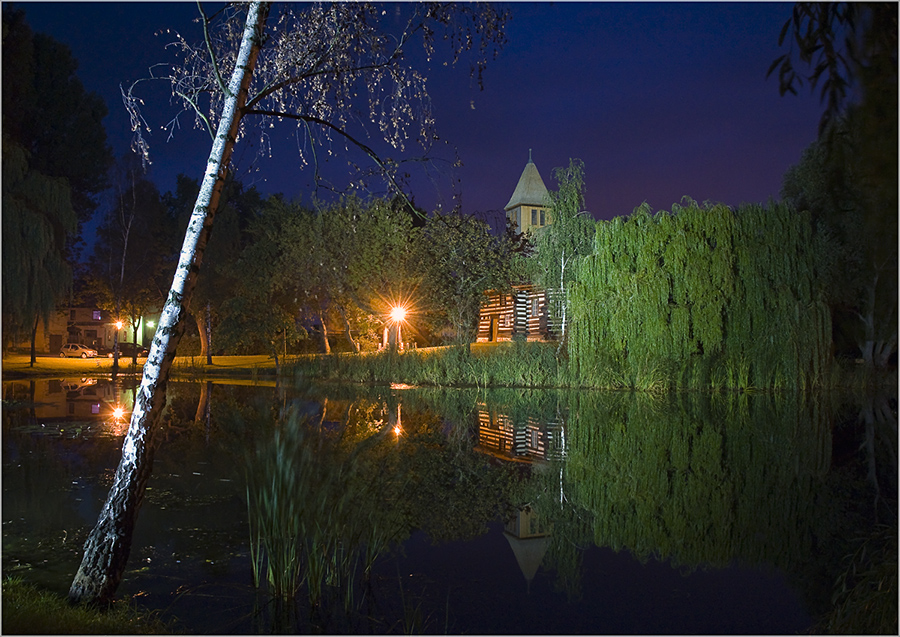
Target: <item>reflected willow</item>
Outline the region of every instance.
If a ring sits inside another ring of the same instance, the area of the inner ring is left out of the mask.
[[[668,559],[677,564],[725,566],[735,560],[753,564],[768,563],[785,569],[812,555],[818,515],[816,493],[831,462],[831,437],[827,409],[802,394],[772,395],[687,394],[653,399],[644,394],[578,394],[569,428],[569,455],[566,471],[567,492],[573,502],[594,513],[594,542],[618,550],[626,548],[642,559]]]

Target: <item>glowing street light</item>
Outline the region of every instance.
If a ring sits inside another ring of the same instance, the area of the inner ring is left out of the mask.
[[[115,325],[118,330],[121,330],[123,326],[123,322],[120,320],[119,320],[115,322]]]
[[[391,308],[390,319],[395,323],[399,323],[405,321],[406,316],[407,312],[406,308],[402,306],[396,306]]]
[[[396,329],[396,347],[402,349],[401,325],[406,319],[407,311],[406,307],[399,305],[391,306],[389,317],[390,325],[385,325],[385,337],[384,344],[386,348],[389,344],[389,333],[392,327]]]
[[[124,408],[120,406],[116,406],[113,410],[113,415],[116,420],[121,420],[123,417],[125,412]]]

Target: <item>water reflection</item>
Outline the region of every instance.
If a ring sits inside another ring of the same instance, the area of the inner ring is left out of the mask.
[[[808,630],[812,619],[831,608],[832,584],[846,568],[843,557],[854,552],[849,540],[866,532],[878,508],[896,500],[896,468],[889,463],[896,441],[895,401],[847,434],[835,418],[849,409],[832,399],[808,395],[683,395],[662,398],[629,393],[489,391],[340,386],[285,388],[172,383],[166,421],[122,590],[181,618],[188,632],[400,632],[407,630],[474,632],[795,632]],[[103,380],[78,379],[4,383],[3,456],[3,566],[65,591],[77,565],[80,546],[99,510],[123,434],[109,415],[116,404],[131,409],[133,388]],[[642,582],[643,594],[625,598],[628,582]],[[875,501],[869,473],[877,473],[880,503]],[[869,462],[868,440],[879,462]]]
[[[22,381],[12,381],[3,383],[4,400],[12,404],[28,404],[32,423],[43,428],[61,423],[77,421],[89,426],[97,433],[114,436],[122,436],[126,433],[131,410],[134,404],[137,384],[136,379],[123,379],[117,382],[105,378],[67,377],[58,379]]]

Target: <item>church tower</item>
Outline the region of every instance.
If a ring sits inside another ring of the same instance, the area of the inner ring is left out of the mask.
[[[522,173],[509,202],[505,207],[507,217],[514,225],[518,232],[524,232],[547,225],[551,222],[549,216],[548,191],[531,157],[531,149],[529,149],[529,159]]]

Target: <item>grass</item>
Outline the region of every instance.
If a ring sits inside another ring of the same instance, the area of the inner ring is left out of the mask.
[[[598,356],[595,365],[588,369],[575,370],[565,355],[557,355],[555,343],[507,343],[473,343],[468,347],[439,347],[393,352],[348,353],[290,356],[283,361],[282,374],[327,381],[382,384],[393,383],[438,387],[499,387],[625,389],[658,393],[682,390],[742,391],[747,392],[788,389],[793,386],[782,378],[770,387],[756,387],[746,360],[726,363],[695,359],[669,364],[656,360],[647,360],[635,365],[609,357]],[[171,371],[173,378],[193,380],[203,379],[244,380],[254,384],[276,382],[274,359],[266,355],[251,356],[213,356],[213,365],[207,365],[204,357],[192,356],[177,357]],[[3,358],[3,379],[104,375],[111,373],[111,359],[77,359],[41,356],[31,368],[28,355],[11,354]],[[896,369],[887,372],[866,369],[852,361],[836,360],[822,380],[825,387],[864,390],[896,386]],[[139,375],[142,369],[129,366],[120,364],[120,373]]]
[[[87,376],[94,374],[106,375],[112,372],[112,360],[107,358],[63,358],[51,356],[38,356],[34,366],[30,366],[30,356],[21,354],[7,354],[2,361],[2,371],[4,380],[33,377],[44,377],[57,374]],[[213,356],[213,365],[207,366],[205,357],[193,356],[181,356],[176,358],[172,368],[172,376],[235,377],[274,376],[274,359],[266,355],[254,356]],[[138,359],[138,368],[132,368],[131,359],[120,360],[119,373],[141,375],[142,366],[146,359]]]
[[[41,589],[18,578],[6,577],[2,585],[2,633],[7,634],[173,634],[172,630],[153,613],[140,610],[127,601],[118,601],[108,610],[70,605],[64,597]]]

